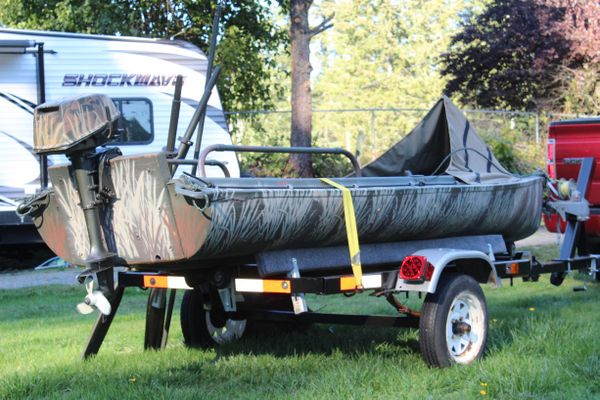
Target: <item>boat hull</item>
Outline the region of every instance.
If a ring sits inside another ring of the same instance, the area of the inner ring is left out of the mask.
[[[500,234],[509,242],[524,238],[534,233],[539,228],[542,202],[542,178],[529,178],[509,184],[497,185],[446,185],[351,188],[360,243],[370,243],[437,238],[464,235]],[[341,191],[326,187],[317,189],[302,188],[284,189],[229,189],[215,190],[210,197],[210,229],[198,253],[205,257],[213,257],[223,255],[255,253],[257,249],[264,250],[299,247],[317,247],[341,244],[347,242]]]
[[[266,250],[331,246],[344,244],[347,240],[344,222],[341,191],[316,179],[271,179],[171,180],[165,156],[159,153],[141,156],[117,157],[111,161],[111,178],[117,197],[106,206],[102,216],[104,236],[110,251],[118,254],[118,264],[163,269],[181,261],[218,259],[253,255]],[[335,180],[350,187],[354,206],[360,243],[371,243],[427,239],[466,235],[501,234],[508,243],[529,236],[539,228],[542,203],[543,177],[528,177],[505,183],[464,185],[451,179],[424,177],[400,178],[348,178]],[[34,219],[42,237],[56,254],[74,264],[85,264],[89,243],[79,199],[68,166],[61,166],[50,169],[53,188],[43,212]]]

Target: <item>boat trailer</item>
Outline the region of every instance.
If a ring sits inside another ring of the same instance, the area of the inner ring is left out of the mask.
[[[396,262],[367,268],[362,276],[361,286],[357,287],[355,275],[340,273],[333,274],[309,273],[300,277],[296,259],[292,257],[293,270],[285,277],[259,277],[254,265],[223,266],[211,269],[187,267],[175,272],[120,271],[116,275],[116,282],[112,282],[113,271],[102,271],[104,285],[114,285],[114,290],[106,291],[109,304],[102,309],[82,354],[84,359],[97,354],[117,311],[126,287],[149,288],[144,347],[148,349],[161,349],[166,346],[177,290],[185,290],[181,311],[181,324],[186,345],[204,347],[231,342],[241,337],[248,321],[290,322],[297,324],[319,323],[409,328],[419,328],[422,354],[429,365],[441,367],[471,362],[482,355],[488,328],[487,309],[479,283],[491,283],[501,287],[502,279],[521,278],[526,281],[536,282],[542,274],[551,274],[550,282],[558,287],[568,273],[576,271],[596,276],[599,255],[588,254],[582,234],[583,222],[590,213],[585,197],[595,163],[594,158],[583,158],[573,198],[548,205],[564,217],[567,225],[559,258],[545,263],[539,262],[531,252],[516,250],[513,245],[505,253],[496,254],[479,251],[448,248],[425,248]],[[333,294],[351,295],[359,292],[370,292],[373,296],[385,298],[398,312],[397,316],[359,315],[314,312],[308,307],[304,294],[328,295]],[[394,295],[411,292],[426,295],[422,310],[416,311],[403,305]],[[437,345],[440,335],[446,336],[447,349]],[[473,342],[474,335],[479,337]]]

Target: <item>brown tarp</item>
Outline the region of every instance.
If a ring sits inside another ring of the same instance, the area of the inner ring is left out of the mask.
[[[364,167],[361,172],[364,177],[381,176],[400,176],[405,175],[409,172],[416,175],[449,174],[466,183],[473,183],[501,181],[511,181],[517,179],[504,169],[464,115],[445,95],[434,106],[423,119],[409,134],[378,158]]]

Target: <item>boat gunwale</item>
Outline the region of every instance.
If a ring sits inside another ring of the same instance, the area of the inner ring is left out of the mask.
[[[218,199],[223,196],[239,194],[244,196],[244,200],[249,200],[248,195],[255,194],[257,198],[281,198],[292,197],[286,194],[293,192],[297,193],[306,192],[301,197],[312,197],[316,198],[329,197],[332,191],[342,193],[338,189],[328,185],[315,178],[291,178],[297,180],[320,182],[319,187],[285,185],[277,186],[236,187],[224,186],[211,187],[207,185],[203,187],[192,185],[179,181],[174,182],[176,191],[185,197],[198,198],[208,196],[213,201],[239,200],[235,198]],[[379,179],[380,178],[339,178],[333,180],[347,187],[355,198],[369,196],[376,190],[382,190],[377,196],[396,196],[399,191],[418,191],[422,193],[429,193],[439,191],[449,191],[458,189],[465,192],[492,192],[500,190],[515,190],[532,187],[537,183],[542,183],[544,177],[535,175],[525,177],[510,181],[469,184],[462,183],[457,180],[455,184],[409,184],[384,186],[380,185],[374,186],[361,186],[348,184],[347,180]],[[224,179],[266,179],[264,178],[220,178]],[[206,179],[205,182],[197,181],[201,183],[210,183],[211,179]],[[291,179],[281,179],[281,182],[287,182]],[[401,177],[405,179],[414,177]],[[397,177],[384,177],[388,178],[399,178]]]

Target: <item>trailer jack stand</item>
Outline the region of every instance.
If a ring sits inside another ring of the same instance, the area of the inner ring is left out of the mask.
[[[124,291],[124,287],[118,287],[107,297],[111,305],[111,312],[107,315],[100,314],[97,319],[82,355],[82,359],[87,359],[92,356],[97,354],[106,335],[120,304]]]

